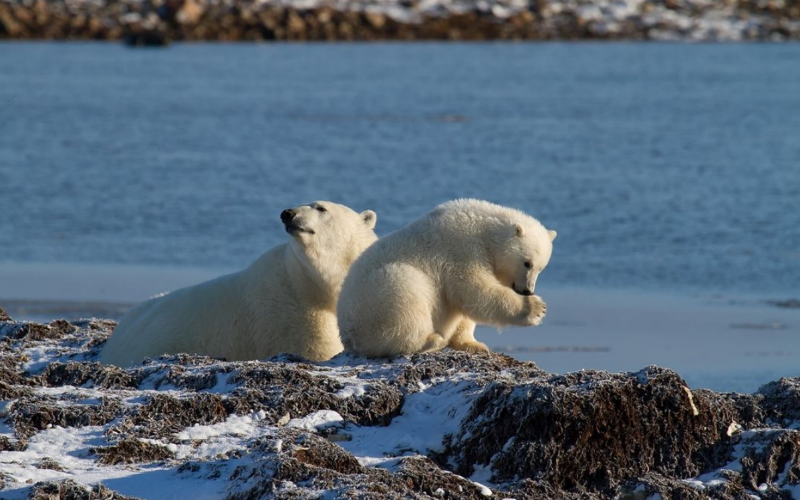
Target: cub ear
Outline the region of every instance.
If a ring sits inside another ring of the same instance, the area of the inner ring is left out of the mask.
[[[548,234],[550,238],[551,242],[554,241],[557,236],[557,232],[554,230],[548,230]]]
[[[371,229],[374,229],[377,220],[377,216],[375,212],[371,210],[366,210],[362,212],[361,211],[360,215],[365,224]]]
[[[518,224],[515,224],[512,229],[515,237],[522,237],[524,233],[522,226]]]

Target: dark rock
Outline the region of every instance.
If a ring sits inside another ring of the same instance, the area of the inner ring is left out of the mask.
[[[46,325],[35,323],[16,323],[13,328],[7,328],[5,331],[7,338],[15,340],[27,339],[30,340],[42,340],[58,338],[58,331],[51,330],[48,325]]]
[[[621,374],[587,371],[514,383],[501,382],[489,386],[475,403],[459,432],[449,439],[449,456],[460,475],[471,476],[475,465],[491,466],[494,481],[503,482],[523,478],[547,481],[558,489],[585,487],[600,491],[612,491],[621,481],[653,471],[673,477],[692,477],[730,459],[732,444],[727,432],[732,422],[740,418],[732,406],[717,407],[703,393],[692,393],[676,373],[656,367],[650,367],[637,373]]]
[[[159,389],[163,386],[172,386],[177,388],[196,392],[211,389],[221,380],[225,380],[228,374],[236,368],[228,364],[223,365],[217,364],[219,360],[210,357],[181,355],[176,357],[161,358],[167,365],[159,365],[151,360],[139,371],[141,379],[147,373],[155,389]],[[194,367],[209,367],[207,369],[198,370]]]
[[[58,339],[76,331],[76,327],[64,320],[57,320],[48,325],[27,322],[14,324],[13,328],[5,329],[6,335],[9,339],[18,340],[24,339],[36,341]]]
[[[49,324],[50,330],[54,332],[57,339],[66,335],[74,333],[78,329],[73,325],[65,320],[61,319],[53,321]]]
[[[117,323],[112,320],[91,318],[93,319],[80,320],[72,322],[73,325],[79,328],[91,331],[101,331],[105,332],[109,335],[111,334]]]
[[[172,458],[173,454],[167,447],[160,445],[142,441],[137,439],[124,439],[113,445],[91,448],[89,452],[99,457],[98,462],[105,465],[132,464],[146,463],[166,460]]]
[[[800,378],[782,378],[764,385],[755,393],[764,397],[761,406],[768,417],[774,421],[788,424],[790,422],[800,420]]]
[[[752,492],[748,492],[741,483],[740,478],[736,475],[732,475],[723,482],[709,487],[704,486],[702,490],[695,487],[680,479],[667,477],[654,473],[649,473],[637,479],[626,482],[620,489],[619,500],[645,500],[659,494],[661,498],[689,500],[752,500]],[[778,496],[767,495],[764,499],[769,500],[782,498]]]
[[[26,395],[30,395],[30,390],[25,387],[21,387],[18,385],[11,385],[2,380],[2,375],[0,375],[0,400],[10,400],[17,399]]]
[[[0,436],[0,452],[5,451],[22,451],[26,445],[23,442],[15,441],[6,436]],[[2,490],[1,486],[0,490]]]
[[[53,426],[70,427],[78,427],[107,424],[121,413],[122,407],[118,400],[110,398],[101,398],[98,404],[84,404],[61,401],[51,397],[39,396],[26,396],[15,402],[10,411],[10,417],[17,435],[22,439],[26,439],[39,431]]]
[[[195,424],[202,425],[214,424],[224,421],[228,414],[223,404],[221,396],[214,394],[198,394],[183,398],[179,398],[163,394],[157,394],[149,397],[146,403],[140,406],[131,414],[124,417],[120,423],[116,424],[109,429],[107,434],[126,437],[130,435],[135,437],[156,439],[167,437]]]
[[[509,381],[520,380],[526,380],[534,377],[547,375],[532,362],[523,362],[502,354],[494,353],[487,355],[474,355],[459,351],[448,350],[443,352],[418,354],[411,356],[410,361],[396,380],[396,384],[402,386],[413,393],[419,383],[437,378],[451,378],[461,373],[473,373],[478,374],[476,380],[484,385],[490,381],[499,377],[503,372]]]
[[[70,362],[66,363],[54,362],[47,366],[42,376],[43,383],[48,386],[57,387],[66,385],[77,386],[88,385],[105,388],[129,388],[133,389],[137,388],[143,376],[137,372],[132,373],[114,366],[105,365],[95,362]]]
[[[741,446],[744,450],[745,455],[740,460],[742,467],[742,481],[745,487],[756,492],[761,484],[781,486],[800,482],[800,432],[793,430],[784,430],[773,430],[757,431],[754,437],[747,437]]]
[[[466,500],[483,500],[491,490],[482,488],[477,484],[451,472],[443,470],[430,459],[425,457],[417,456],[400,459],[398,466],[396,476],[402,481],[407,484],[412,491],[433,497],[456,498]],[[437,493],[438,489],[443,492]]]
[[[1,399],[12,399],[18,397],[11,395],[20,390],[19,386],[27,386],[36,384],[36,381],[26,377],[21,368],[22,359],[18,352],[16,354],[12,349],[7,346],[0,343],[0,394],[8,394]]]
[[[337,396],[337,392],[345,387],[343,383],[333,378],[322,375],[311,375],[305,370],[312,369],[312,365],[304,364],[261,363],[247,365],[229,378],[228,383],[232,384],[243,383],[244,390],[234,391],[226,404],[237,413],[262,409],[268,412],[270,422],[275,422],[288,413],[291,417],[304,416],[319,410],[334,410],[347,420],[362,425],[387,425],[400,411],[404,400],[401,390],[380,380],[371,381],[366,385],[364,394],[345,398]]]
[[[130,497],[122,495],[109,489],[101,484],[97,484],[90,487],[81,485],[69,479],[60,482],[50,481],[37,483],[32,489],[28,500],[138,500],[134,497]]]
[[[423,457],[401,458],[396,475],[384,470],[361,466],[353,456],[334,444],[316,435],[294,430],[284,430],[276,437],[263,440],[257,446],[269,457],[258,464],[257,469],[241,471],[229,480],[235,480],[243,476],[256,485],[235,494],[228,495],[227,500],[275,499],[317,499],[320,491],[332,491],[335,498],[355,498],[373,500],[425,499],[430,500],[436,498],[474,500],[487,498],[481,494],[481,488],[474,483],[449,472],[443,471],[430,460]],[[297,486],[285,491],[281,485],[287,481]],[[276,451],[278,438],[281,442],[280,451]]]
[[[307,465],[333,471],[342,474],[364,474],[367,469],[359,464],[358,460],[354,456],[335,444],[314,434],[296,430],[286,430],[281,434],[285,448],[281,451],[301,463]]]
[[[41,460],[36,464],[36,468],[41,469],[54,470],[62,472],[66,470],[56,461],[48,457]]]

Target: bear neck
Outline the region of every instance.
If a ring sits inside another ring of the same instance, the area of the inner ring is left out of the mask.
[[[293,281],[292,286],[307,299],[311,297],[318,307],[335,311],[336,302],[348,269],[353,259],[349,258],[350,251],[332,252],[328,249],[303,247],[296,244],[291,244],[287,246],[286,257],[286,263],[287,269],[294,270],[291,274],[297,273],[308,278],[304,280]]]

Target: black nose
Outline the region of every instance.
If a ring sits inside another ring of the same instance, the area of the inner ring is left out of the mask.
[[[525,289],[521,291],[521,295],[527,296],[531,296],[533,295],[533,291],[528,288]]]
[[[281,221],[285,224],[289,222],[295,217],[295,213],[290,209],[286,209],[288,210],[283,210],[280,215]]]

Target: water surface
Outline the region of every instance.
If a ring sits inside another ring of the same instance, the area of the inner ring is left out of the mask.
[[[791,293],[799,290],[800,267],[800,45],[568,44],[489,44],[177,45],[165,50],[133,50],[112,44],[0,43],[0,187],[0,261],[153,264],[239,268],[285,237],[278,219],[279,210],[319,198],[378,211],[378,233],[393,231],[443,201],[458,197],[476,197],[524,209],[559,231],[555,256],[541,283],[666,290],[707,289]]]

